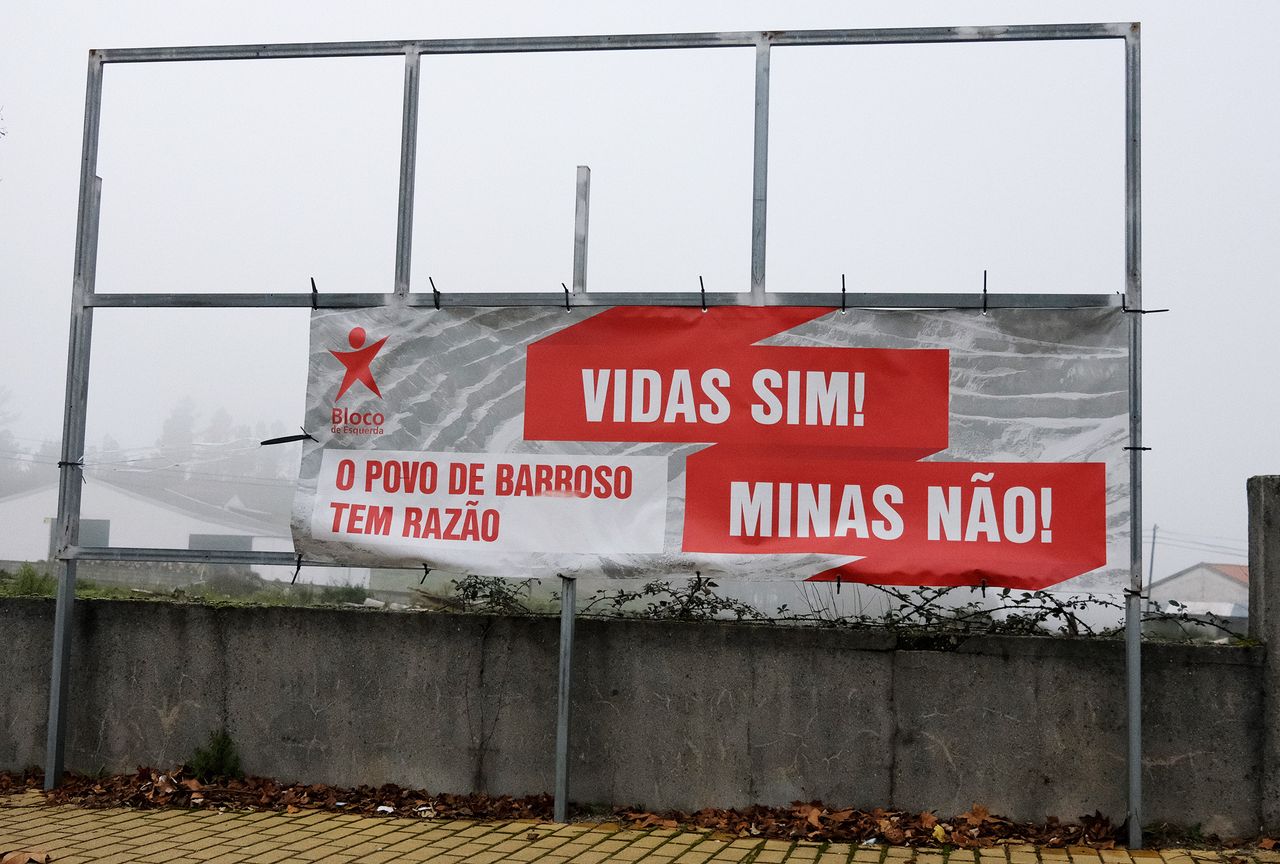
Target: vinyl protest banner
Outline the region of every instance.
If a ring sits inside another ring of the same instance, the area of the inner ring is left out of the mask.
[[[471,307],[320,310],[312,312],[306,431],[293,523],[295,547],[306,559],[355,565],[417,567],[500,576],[596,575],[651,578],[698,573],[719,578],[837,580],[900,585],[970,585],[1038,589],[1076,578],[1080,586],[1118,582],[1126,571],[1129,505],[1127,480],[1128,372],[1127,329],[1119,309],[846,310],[818,307],[637,308]]]

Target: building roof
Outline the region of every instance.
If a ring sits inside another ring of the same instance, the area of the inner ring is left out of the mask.
[[[1249,581],[1248,565],[1232,564],[1208,564],[1207,566],[1217,571],[1223,575],[1242,585],[1247,586]]]
[[[1163,577],[1153,582],[1150,587],[1153,588],[1171,582],[1196,571],[1206,570],[1229,580],[1239,585],[1247,587],[1249,582],[1247,565],[1201,562],[1167,576]]]

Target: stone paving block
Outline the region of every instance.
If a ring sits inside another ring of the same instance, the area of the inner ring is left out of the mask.
[[[562,864],[571,860],[569,856],[555,852],[552,852],[536,859],[541,864]]]
[[[575,853],[569,860],[577,864],[598,864],[610,858],[606,853],[596,850],[589,849]]]
[[[171,864],[175,861],[185,861],[190,860],[188,851],[178,853],[174,851],[168,851],[135,858],[136,864]],[[67,859],[58,859],[61,861]]]
[[[461,859],[455,858],[450,859],[442,856],[429,850],[421,849],[412,851],[396,853],[399,857],[393,860],[406,862],[409,864],[421,864],[421,862],[436,862],[436,864],[444,864],[448,861],[456,861]]]
[[[507,838],[495,844],[484,846],[485,850],[491,852],[499,853],[504,855],[524,848],[528,845],[528,841],[523,840],[516,838]],[[386,847],[389,849],[397,847],[403,848],[403,841],[392,846]]]
[[[469,838],[483,837],[491,833],[490,829],[480,825],[474,825],[456,832],[458,836]]]
[[[148,856],[160,852],[168,851],[172,852],[176,845],[176,838],[171,839],[155,840],[144,845],[135,846],[131,847],[131,851],[138,856]]]
[[[592,845],[592,849],[600,852],[609,853],[619,851],[627,846],[626,842],[612,839],[607,839]]]
[[[95,864],[133,864],[137,860],[131,851],[116,853],[105,856],[100,855],[94,858]]]
[[[861,864],[877,864],[883,856],[882,849],[876,849],[858,848],[853,853],[852,860]],[[968,861],[973,859],[962,859]]]
[[[702,835],[696,834],[680,834],[668,838],[668,844],[671,845],[689,847],[694,845],[703,839]]]
[[[367,855],[360,856],[359,860],[361,864],[386,864],[389,862],[403,860],[398,853],[385,850]]]
[[[295,835],[290,835],[280,839],[281,847],[296,852],[301,852],[327,844],[328,840],[321,836],[300,832]]]

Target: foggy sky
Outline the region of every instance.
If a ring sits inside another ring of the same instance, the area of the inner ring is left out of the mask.
[[[1145,525],[1244,548],[1246,476],[1280,472],[1275,442],[1280,400],[1275,391],[1280,171],[1274,152],[1280,58],[1271,42],[1280,8],[1256,3],[1138,3],[536,3],[226,3],[205,5],[6,2],[0,18],[0,296],[4,306],[3,381],[23,445],[60,436],[86,59],[90,47],[340,40],[1141,20],[1145,305],[1174,311],[1145,319]],[[775,49],[772,61],[768,274],[770,290],[838,291],[842,272],[852,291],[980,291],[983,268],[994,292],[1118,292],[1123,290],[1123,47],[1109,42]],[[707,51],[423,59],[412,289],[471,290],[554,290],[571,276],[574,166],[593,168],[589,284],[593,290],[695,290],[749,289],[753,53],[748,48]],[[103,200],[97,291],[309,291],[391,291],[403,61],[371,59],[106,66],[100,162]],[[110,435],[128,448],[152,445],[174,404],[191,396],[203,412],[224,407],[245,424],[298,426],[304,401],[307,319],[305,310],[96,311],[88,441]],[[1200,561],[1239,558],[1161,544],[1156,575]]]

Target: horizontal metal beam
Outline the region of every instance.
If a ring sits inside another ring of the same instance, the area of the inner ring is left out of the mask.
[[[979,293],[896,293],[772,292],[764,295],[766,306],[824,306],[856,308],[938,308],[943,309],[1120,307],[1123,299],[1120,294],[987,294],[985,300]],[[374,308],[398,303],[412,307],[439,307],[565,306],[566,300],[564,293],[451,293],[438,295],[414,293],[402,297],[392,294],[355,293],[318,295],[316,308]],[[88,306],[124,308],[254,308],[263,307],[312,308],[312,295],[299,293],[225,294],[175,293],[96,294],[85,300]],[[697,292],[593,292],[570,297],[570,307],[647,306],[701,306],[705,300]],[[707,292],[705,306],[753,306],[751,292]]]
[[[63,560],[87,561],[200,563],[219,564],[252,564],[298,566],[297,554],[290,552],[167,549],[160,548],[68,546],[60,557]],[[351,565],[303,560],[302,566],[346,567]]]
[[[401,55],[412,50],[424,55],[684,49],[693,48],[754,47],[764,41],[776,46],[959,43],[1002,41],[1089,40],[1125,37],[1132,25],[1127,23],[1086,23],[1070,24],[834,30],[762,31],[464,39],[402,40],[96,49],[93,53],[106,63],[380,56]]]

